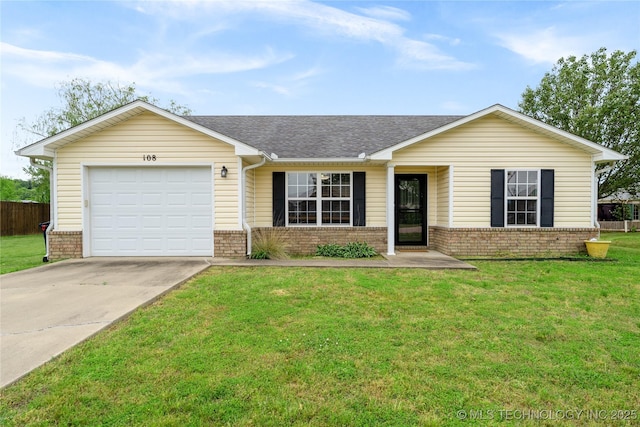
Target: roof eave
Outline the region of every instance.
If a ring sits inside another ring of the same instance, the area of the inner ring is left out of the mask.
[[[618,161],[627,160],[628,156],[621,154],[609,149],[605,148],[602,152],[592,155],[592,159],[594,163],[599,164],[606,163],[610,163]]]

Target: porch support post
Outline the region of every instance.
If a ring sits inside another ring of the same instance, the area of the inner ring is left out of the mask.
[[[387,187],[386,191],[387,221],[387,255],[395,255],[395,182],[395,165],[388,163],[387,166]]]

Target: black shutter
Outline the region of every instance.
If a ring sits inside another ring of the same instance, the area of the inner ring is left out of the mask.
[[[540,186],[540,227],[554,227],[554,170],[550,169],[541,169]]]
[[[353,226],[366,226],[366,183],[365,172],[353,172],[353,203],[352,222]]]
[[[286,189],[285,172],[273,172],[272,177],[272,194],[273,216],[273,227],[281,227],[285,226],[286,200]]]
[[[491,217],[490,221],[491,227],[505,227],[505,221],[504,217],[505,207],[505,169],[491,169],[491,205],[490,209],[491,213]]]

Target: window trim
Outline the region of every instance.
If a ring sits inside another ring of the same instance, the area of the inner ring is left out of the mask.
[[[299,170],[285,171],[285,227],[353,227],[353,221],[354,187],[353,176],[353,171],[325,170],[317,171]],[[322,213],[323,215],[322,204],[323,201],[334,201],[339,200],[346,201],[347,197],[322,197],[322,174],[345,174],[349,175],[349,214],[348,212],[349,222],[340,224],[330,223],[326,224],[322,222]],[[289,185],[289,178],[290,174],[316,174],[316,196],[303,198],[299,197],[290,198],[288,193]],[[316,203],[316,223],[289,223],[289,201],[303,201],[305,200],[314,200]]]
[[[512,169],[504,169],[504,228],[541,228],[541,218],[541,169],[521,168],[516,168]],[[536,224],[509,224],[508,219],[508,202],[511,200],[534,200],[534,197],[526,196],[527,197],[519,196],[509,196],[508,189],[509,182],[508,178],[510,172],[536,172],[537,176],[536,181],[536,194],[535,198],[536,202]]]

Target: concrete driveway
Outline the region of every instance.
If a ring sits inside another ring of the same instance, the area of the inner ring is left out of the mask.
[[[47,361],[125,316],[138,307],[153,301],[159,296],[182,283],[211,265],[211,258],[93,258],[63,261],[32,269],[0,276],[0,387],[6,386]]]

